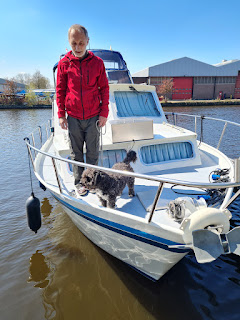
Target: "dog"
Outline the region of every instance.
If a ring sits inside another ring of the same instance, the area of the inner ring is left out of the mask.
[[[108,174],[102,171],[97,170],[88,168],[83,171],[82,177],[80,183],[84,186],[91,191],[95,191],[99,198],[101,203],[104,207],[115,208],[116,200],[117,196],[121,196],[122,193],[126,185],[128,185],[129,193],[129,197],[135,196],[134,187],[134,183],[135,179],[132,177],[126,176],[119,174],[114,174],[112,173]],[[112,169],[134,172],[134,171],[130,164],[132,162],[136,162],[137,156],[135,151],[129,151],[126,156],[124,160],[113,165]]]

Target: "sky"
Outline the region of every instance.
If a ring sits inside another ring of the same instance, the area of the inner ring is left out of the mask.
[[[70,26],[76,23],[86,26],[90,39],[90,49],[112,49],[121,52],[132,74],[148,67],[183,57],[187,57],[211,64],[216,64],[223,60],[240,59],[240,25],[239,20],[240,0],[180,0],[151,0],[147,1],[123,0],[119,1],[101,0],[71,0],[65,1],[57,0],[16,0],[2,0],[0,10],[0,78],[11,78],[20,73],[33,73],[38,70],[53,83],[52,68],[59,59],[60,55],[71,49],[68,40],[67,33]]]

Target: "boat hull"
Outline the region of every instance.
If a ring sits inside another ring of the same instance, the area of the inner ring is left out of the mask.
[[[149,237],[144,237],[142,231],[133,229],[129,233],[129,228],[123,225],[116,225],[115,223],[108,220],[104,220],[85,211],[83,211],[59,198],[59,196],[53,194],[56,199],[62,204],[67,214],[79,230],[90,240],[96,245],[108,253],[129,265],[142,274],[154,281],[159,279],[170,269],[186,255],[189,250],[169,249],[167,244],[168,240],[164,243],[164,239],[155,237],[150,234],[144,234]]]

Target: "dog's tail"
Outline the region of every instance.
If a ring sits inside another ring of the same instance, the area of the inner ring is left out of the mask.
[[[129,164],[130,162],[134,162],[133,163],[137,160],[137,155],[135,151],[132,150],[128,152],[124,160],[123,161],[124,163]]]

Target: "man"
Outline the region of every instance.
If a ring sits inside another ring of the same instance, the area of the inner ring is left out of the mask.
[[[86,49],[89,41],[88,32],[83,26],[76,24],[71,26],[68,32],[68,38],[72,51],[68,52],[60,61],[58,65],[56,93],[58,109],[59,122],[62,129],[68,129],[71,145],[71,159],[77,161],[84,162],[83,153],[83,146],[85,141],[86,147],[86,163],[97,165],[98,161],[99,149],[99,131],[98,127],[103,127],[106,123],[108,115],[109,91],[108,81],[106,76],[104,64],[102,60]],[[79,195],[85,195],[87,191],[80,183],[81,176],[84,168],[73,165],[74,182]]]

